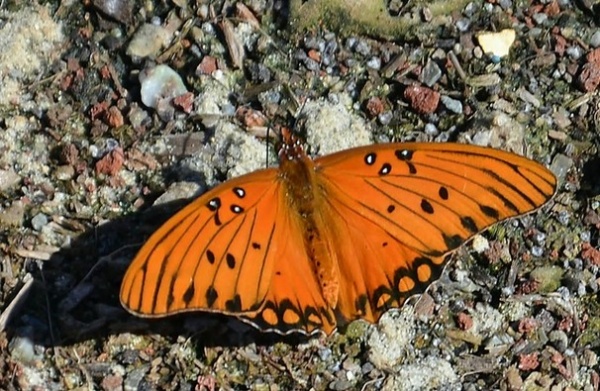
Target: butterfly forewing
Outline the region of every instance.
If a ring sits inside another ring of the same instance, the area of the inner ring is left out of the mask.
[[[228,182],[204,194],[179,212],[149,238],[136,256],[124,278],[121,290],[121,300],[124,306],[133,312],[143,316],[162,316],[173,313],[197,309],[212,311],[238,313],[256,310],[262,303],[270,285],[275,261],[276,244],[282,240],[275,222],[279,214],[284,213],[278,200],[280,187],[275,179],[277,170],[264,170]]]

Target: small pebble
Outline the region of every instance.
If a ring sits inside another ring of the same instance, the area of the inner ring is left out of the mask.
[[[153,57],[157,56],[161,49],[167,46],[171,39],[172,33],[163,27],[148,23],[142,25],[134,35],[127,48],[126,53],[129,57],[140,58]]]
[[[580,239],[585,242],[589,242],[591,239],[591,235],[590,231],[584,231],[580,233]]]
[[[379,70],[381,67],[381,58],[380,58],[376,56],[372,56],[367,62],[367,66],[372,69],[377,70]]]
[[[12,170],[11,169],[5,170],[0,169],[0,192],[5,191],[12,187],[17,185],[21,181],[21,177]]]
[[[443,95],[440,99],[445,108],[450,111],[457,114],[461,114],[463,111],[463,106],[461,101],[457,100],[445,95]]]
[[[345,379],[341,379],[343,380],[334,380],[331,384],[330,382],[329,388],[330,390],[339,391],[343,391],[348,390],[353,388],[353,383]]]
[[[456,22],[456,26],[459,31],[463,33],[464,33],[468,31],[471,25],[471,21],[467,18],[461,18]]]
[[[414,85],[409,85],[404,92],[404,97],[415,111],[421,114],[431,114],[437,109],[440,98],[440,93],[434,90],[424,86]]]
[[[365,375],[366,375],[375,369],[374,365],[372,363],[368,362],[366,362],[366,363],[362,365],[361,370],[362,374]]]
[[[535,243],[539,244],[543,244],[546,238],[546,234],[542,232],[538,231],[533,235],[533,237],[532,238]]]
[[[13,338],[9,345],[10,355],[13,360],[20,363],[27,364],[31,364],[37,360],[41,360],[41,355],[36,354],[34,342],[30,338],[17,336]]]
[[[150,369],[150,365],[147,364],[140,367],[134,369],[127,373],[126,377],[124,381],[124,386],[123,388],[125,391],[130,390],[137,390],[141,388],[143,378]]]
[[[577,288],[577,295],[581,297],[585,296],[588,292],[588,291],[584,283],[580,281]],[[596,280],[593,280],[590,285],[592,292],[596,292],[597,290],[597,284]]]
[[[93,0],[92,2],[93,6],[107,16],[113,19],[122,23],[126,23],[130,22],[132,18],[134,2],[127,0]]]
[[[75,173],[74,169],[72,165],[62,165],[58,167],[57,167],[55,171],[54,172],[55,177],[59,180],[64,181],[69,180],[73,177]]]
[[[437,83],[442,76],[442,72],[436,62],[429,60],[426,64],[419,76],[419,81],[429,87],[431,87]]]
[[[531,249],[531,254],[535,257],[539,257],[543,256],[544,252],[543,248],[539,246],[533,246]]]
[[[141,100],[148,107],[156,109],[159,115],[161,115],[161,104],[168,103],[175,97],[182,95],[188,92],[186,87],[181,77],[172,69],[166,65],[159,65],[155,67],[140,73],[141,91]]]
[[[548,17],[545,13],[537,13],[533,14],[532,18],[535,22],[537,25],[541,25],[545,22],[547,21]]]
[[[563,154],[556,154],[554,157],[550,166],[550,170],[554,173],[561,182],[564,180],[569,170],[573,165],[573,160],[567,156]]]
[[[113,150],[118,147],[119,147],[119,141],[113,138],[107,138],[105,141],[105,152],[109,152]]]
[[[344,45],[345,49],[350,50],[354,50],[357,41],[356,37],[349,37],[346,41]]]
[[[567,226],[569,223],[570,219],[570,215],[568,211],[560,211],[557,216],[557,219],[562,225]]]
[[[591,36],[589,44],[593,47],[597,49],[600,45],[600,30],[598,30]]]
[[[529,103],[535,107],[535,108],[539,108],[541,105],[541,103],[538,98],[526,89],[522,87],[517,90],[519,98],[525,102]]]
[[[559,352],[564,353],[568,346],[569,346],[568,337],[564,331],[560,330],[554,330],[549,333],[549,339],[551,343]]]
[[[469,2],[465,7],[463,11],[463,13],[467,18],[471,18],[477,12],[479,8],[476,2]]]
[[[365,56],[369,55],[371,51],[371,49],[367,42],[359,39],[356,44],[354,48],[354,49],[357,53],[362,55]]]
[[[431,123],[427,123],[424,128],[425,135],[426,134],[430,136],[435,136],[439,134],[439,130],[438,129],[435,125]]]
[[[48,219],[46,215],[42,213],[38,213],[32,218],[31,223],[33,229],[37,231],[41,231],[42,228],[48,224]]]
[[[473,239],[472,244],[473,250],[478,253],[481,253],[490,248],[489,243],[487,239],[481,235],[476,235]]]
[[[501,58],[509,54],[509,51],[516,38],[516,32],[512,29],[505,29],[499,32],[485,32],[478,34],[477,39],[479,44],[484,53]]]
[[[570,59],[575,60],[576,60],[580,59],[583,55],[583,51],[581,47],[577,46],[569,46],[566,50],[566,52]]]
[[[325,47],[321,54],[322,56],[322,61],[324,65],[328,66],[334,63],[335,58],[335,54],[338,48],[337,43],[337,42],[333,40],[331,41],[327,41],[325,45]]]
[[[383,125],[388,125],[391,121],[393,117],[393,112],[389,111],[385,111],[377,116],[379,122]]]

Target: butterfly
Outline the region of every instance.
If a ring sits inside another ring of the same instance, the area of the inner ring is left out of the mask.
[[[178,212],[153,234],[138,252],[123,278],[120,296],[122,305],[133,314],[144,317],[160,317],[187,311],[202,311],[232,315],[263,330],[285,334],[296,331],[310,334],[319,330],[327,334],[358,318],[374,323],[388,309],[401,306],[408,297],[424,291],[438,276],[454,250],[494,223],[537,210],[555,194],[557,181],[553,173],[539,163],[511,153],[472,145],[445,143],[391,143],[354,148],[314,159],[309,158],[296,136],[284,132],[284,143],[279,153],[280,167],[260,170],[228,181],[205,193]]]

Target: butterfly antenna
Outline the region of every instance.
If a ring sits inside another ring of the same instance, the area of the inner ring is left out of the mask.
[[[268,147],[269,143],[269,135],[271,128],[270,123],[267,127],[266,133],[265,146],[265,168],[268,168],[269,164],[268,165],[269,159],[268,161],[269,151]]]

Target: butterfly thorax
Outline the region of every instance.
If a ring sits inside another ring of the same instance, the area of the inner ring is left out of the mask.
[[[322,212],[325,205],[323,191],[319,185],[314,163],[304,152],[301,147],[295,144],[292,153],[289,148],[280,155],[279,177],[282,183],[283,193],[288,207],[294,216],[293,220],[299,224],[300,232],[304,232],[304,243],[307,254],[312,262],[312,267],[319,281],[324,299],[331,308],[336,308],[339,292],[339,273],[335,250],[326,238],[332,237],[335,232],[330,232],[332,226]]]

